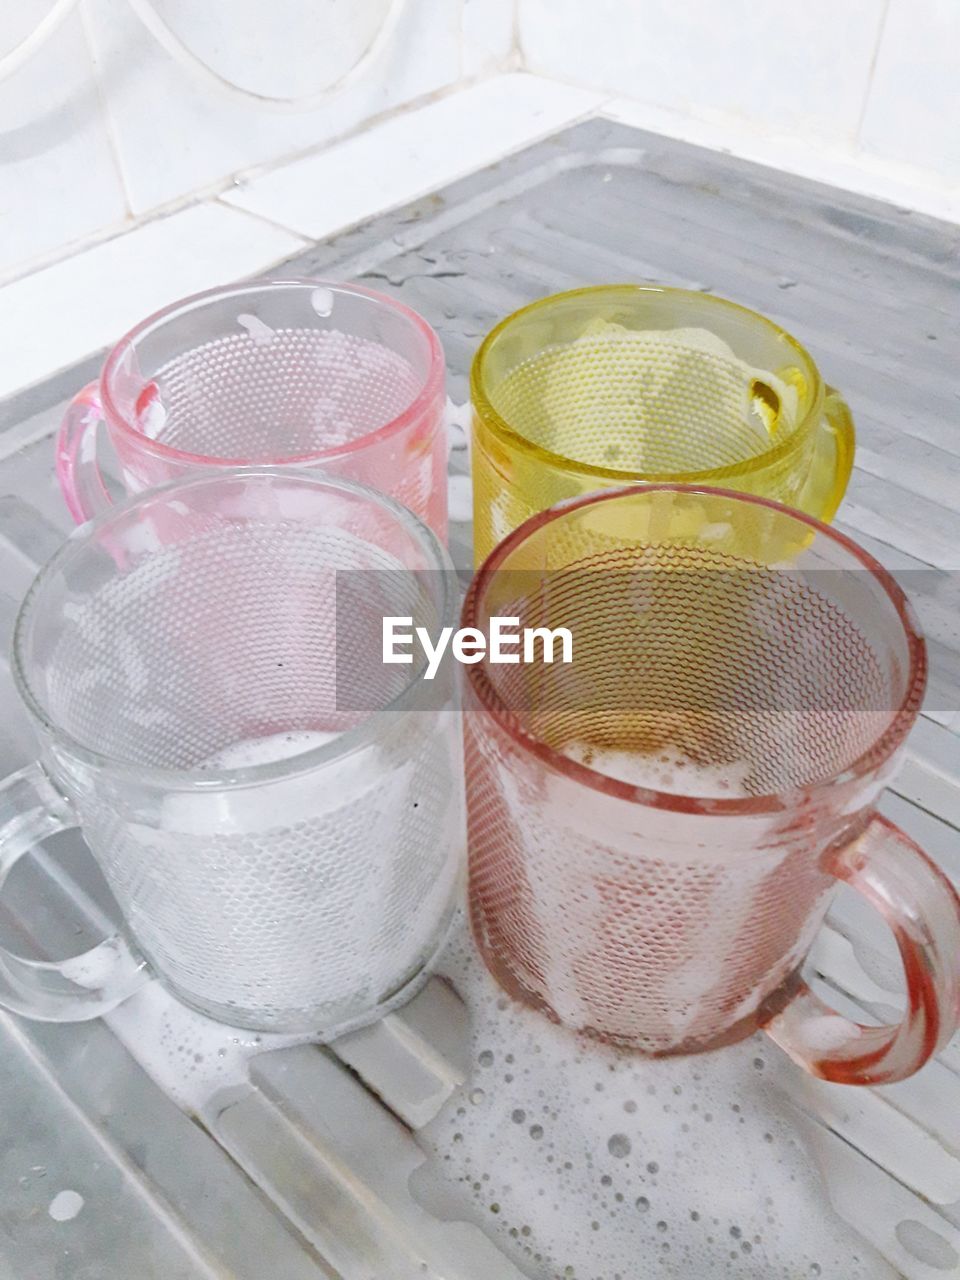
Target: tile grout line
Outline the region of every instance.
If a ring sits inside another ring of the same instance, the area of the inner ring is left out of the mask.
[[[884,0],[883,8],[878,25],[877,35],[869,65],[863,99],[853,135],[855,147],[859,148],[861,144],[861,136],[867,113],[870,99],[872,94],[874,78],[879,57],[885,36],[892,0]]]
[[[300,241],[300,251],[314,247],[316,241],[291,227],[265,215],[241,205],[232,204],[223,199],[224,192],[209,198],[201,203],[218,206],[217,207],[230,213],[239,213],[264,226]],[[285,261],[281,258],[275,261]],[[267,263],[268,268],[273,263]],[[258,267],[255,271],[263,270]]]
[[[98,104],[119,188],[128,220],[134,218],[131,196],[122,160],[120,141],[104,87],[88,9],[88,0],[81,0],[78,8],[84,43],[96,90]]]

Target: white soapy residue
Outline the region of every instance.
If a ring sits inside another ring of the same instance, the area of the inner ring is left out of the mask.
[[[209,757],[198,767],[202,770],[224,772],[234,769],[253,767],[296,757],[331,742],[341,735],[330,731],[311,730],[289,732],[236,742]]]
[[[113,978],[122,959],[126,958],[126,954],[116,939],[108,939],[90,950],[77,956],[66,959],[59,966],[63,976],[76,985],[86,990],[97,991],[106,989]]]
[[[455,716],[436,714],[428,720],[394,717],[377,739],[340,752],[334,731],[295,731],[227,744],[204,762],[210,770],[228,772],[285,760],[333,743],[333,756],[322,764],[280,765],[277,778],[220,786],[211,771],[209,785],[165,793],[158,823],[126,823],[122,855],[103,867],[134,936],[170,988],[198,1007],[257,1026],[312,1031],[314,1039],[366,1017],[386,993],[401,989],[436,947],[449,918],[459,874],[463,821],[454,750],[459,726]],[[250,1037],[217,1041],[216,1050],[192,1049],[182,1063],[200,1078],[196,1088],[178,1082],[181,1046],[195,1043],[209,1022],[196,1016],[181,1037],[182,1017],[163,1042],[159,1026],[131,1028],[134,1053],[153,1052],[158,1060],[147,1068],[194,1110],[244,1063]],[[140,994],[116,1012],[121,1024],[137,1009],[157,1010]]]
[[[747,761],[710,765],[698,762],[675,746],[667,745],[655,755],[646,753],[595,747],[583,742],[575,741],[563,746],[563,753],[571,759],[613,779],[650,790],[700,798],[745,798],[749,793],[744,785],[752,767]]]
[[[153,980],[103,1019],[158,1085],[186,1112],[208,1119],[215,1115],[224,1092],[247,1086],[247,1063],[259,1053],[311,1042],[317,1036],[306,1033],[296,1035],[261,1033],[231,1027],[209,1018],[181,1003],[158,982]]]
[[[814,1017],[807,1020],[802,1024],[802,1033],[804,1045],[814,1052],[828,1052],[842,1048],[861,1033],[856,1025],[837,1015],[826,1014],[820,1017]]]
[[[276,332],[258,317],[251,314],[238,314],[237,319],[238,323],[247,331],[256,346],[268,346],[273,343],[276,338]]]
[[[213,794],[206,792],[171,792],[163,798],[161,829],[189,836],[216,836],[288,828],[296,822],[317,819],[340,808],[348,796],[377,785],[375,747],[350,753],[325,763],[322,783],[284,776],[271,783]],[[198,771],[222,774],[298,757],[327,744],[340,735],[331,731],[307,730],[269,735],[230,744],[195,766]]]
[[[649,1059],[577,1036],[508,999],[487,974],[466,937],[446,958],[442,967],[470,1008],[472,1025],[471,1072],[434,1121],[416,1135],[427,1157],[410,1182],[418,1202],[445,1220],[473,1222],[488,1234],[530,1280],[655,1280],[771,1280],[775,1277],[832,1280],[893,1280],[898,1272],[838,1218],[789,1101],[802,1074],[761,1035],[708,1055]]]
[[[470,477],[465,475],[453,475],[449,477],[448,488],[449,518],[454,522],[465,522],[470,520],[473,514],[472,485]]]

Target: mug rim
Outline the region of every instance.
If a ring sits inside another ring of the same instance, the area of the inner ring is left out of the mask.
[[[395,697],[328,742],[279,760],[225,770],[178,769],[138,763],[89,747],[53,720],[28,680],[24,651],[27,633],[49,580],[89,547],[95,536],[134,511],[168,495],[174,496],[196,488],[229,485],[260,478],[307,485],[319,491],[332,489],[375,501],[401,523],[424,550],[425,557],[432,562],[425,571],[442,573],[443,588],[436,626],[456,625],[460,600],[459,582],[449,553],[431,528],[411,511],[387,495],[362,484],[333,475],[296,468],[253,466],[217,471],[205,470],[130,496],[74,530],[36,574],[17,612],[11,648],[11,669],[15,687],[28,713],[54,742],[71,756],[94,768],[166,790],[221,791],[280,781],[325,765],[369,744],[376,736],[386,714],[404,710],[415,699],[425,679],[426,661],[413,668],[408,682]]]
[[[812,356],[794,336],[761,313],[723,297],[698,291],[649,283],[643,284],[622,283],[589,286],[551,294],[510,313],[488,332],[476,352],[471,365],[470,380],[471,401],[482,424],[505,444],[561,471],[624,484],[639,480],[653,484],[713,484],[751,474],[800,450],[819,425],[823,410],[825,382]],[[607,294],[624,295],[639,293],[663,294],[697,301],[698,305],[730,310],[758,322],[792,347],[809,368],[812,375],[812,397],[810,406],[793,433],[763,452],[724,466],[688,472],[645,472],[581,462],[537,444],[518,431],[496,410],[485,388],[485,363],[497,339],[518,320],[567,300]]]
[[[436,331],[418,312],[383,293],[351,281],[329,281],[321,278],[293,277],[285,278],[272,277],[210,288],[181,298],[154,312],[136,324],[110,349],[98,378],[100,400],[108,427],[119,431],[145,452],[186,466],[229,468],[309,465],[349,456],[398,433],[421,417],[437,397],[443,393],[445,377],[445,355]],[[130,423],[120,410],[113,394],[113,382],[124,354],[135,349],[138,341],[179,313],[210,301],[279,287],[321,289],[361,296],[401,314],[428,343],[428,367],[418,394],[400,414],[354,440],[322,450],[260,462],[187,452],[153,439]]]
[[[540,528],[558,517],[595,504],[647,493],[673,493],[723,498],[772,510],[801,522],[849,552],[881,584],[896,612],[907,642],[909,664],[904,693],[884,730],[842,771],[785,792],[733,798],[698,797],[663,791],[622,781],[572,759],[527,729],[494,688],[485,661],[467,668],[465,680],[483,709],[520,749],[531,753],[549,768],[593,790],[646,807],[693,815],[718,816],[751,816],[774,815],[799,806],[841,786],[863,779],[894,754],[917,718],[926,686],[928,665],[926,645],[909,600],[888,570],[851,538],[814,517],[766,497],[710,486],[691,486],[678,483],[641,483],[598,491],[564,500],[534,515],[509,533],[488,555],[476,572],[465,597],[461,618],[462,626],[475,626],[478,601],[507,556]]]

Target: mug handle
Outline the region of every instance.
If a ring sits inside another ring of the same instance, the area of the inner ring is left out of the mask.
[[[28,960],[0,946],[0,1007],[36,1020],[54,1022],[77,1022],[93,1019],[113,1009],[150,978],[144,959],[134,951],[119,931],[83,954],[58,962]],[[11,868],[42,839],[79,825],[70,803],[62,796],[40,764],[34,763],[0,782],[0,890]]]
[[[847,489],[853,465],[855,448],[855,429],[851,412],[844,399],[834,387],[827,386],[811,467],[796,505],[802,510],[827,523],[833,519]]]
[[[949,880],[908,836],[887,819],[875,815],[859,838],[825,857],[824,869],[859,892],[884,918],[896,937],[906,979],[908,1007],[900,1024],[878,1027],[861,1026],[835,1013],[802,982],[790,1003],[763,1027],[768,1034],[793,1060],[817,1077],[840,1084],[883,1085],[910,1077],[945,1046],[960,1025],[960,899]]]
[[[58,433],[56,445],[56,471],[68,509],[78,524],[83,524],[110,507],[112,501],[101,476],[97,460],[97,431],[103,417],[97,382],[91,382],[73,397],[65,413]]]

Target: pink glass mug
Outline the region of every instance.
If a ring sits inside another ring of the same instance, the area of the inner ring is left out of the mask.
[[[882,567],[842,534],[766,499],[723,491],[656,485],[613,490],[568,501],[527,520],[493,551],[475,577],[463,608],[463,625],[487,631],[492,617],[511,617],[526,626],[569,629],[573,646],[572,662],[497,665],[485,660],[468,668],[465,710],[471,917],[477,942],[489,968],[508,992],[568,1026],[652,1055],[701,1051],[737,1040],[761,1027],[806,1070],[837,1083],[878,1084],[910,1076],[946,1043],[960,1022],[960,899],[945,877],[908,837],[874,810],[920,707],[926,679],[926,651],[904,594]],[[829,1009],[799,975],[838,881],[847,882],[884,916],[898,943],[906,978],[908,1011],[898,1026],[861,1027]]]
[[[57,442],[57,472],[67,505],[79,524],[104,511],[111,503],[97,463],[97,434],[102,420],[116,455],[125,491],[134,493],[163,484],[193,469],[258,464],[312,466],[367,485],[402,502],[445,540],[447,520],[444,356],[437,334],[415,311],[360,285],[303,280],[275,280],[220,287],[179,301],[140,323],[110,351],[99,378],[75,396],[64,417]]]

